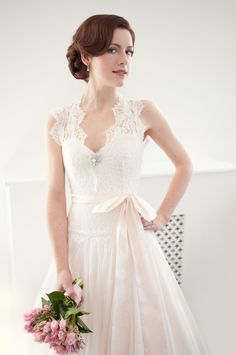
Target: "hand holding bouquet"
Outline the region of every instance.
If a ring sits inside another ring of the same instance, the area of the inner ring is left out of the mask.
[[[83,301],[82,288],[83,290],[83,281],[80,279],[76,279],[72,282],[74,291],[76,295],[76,300],[75,300],[61,291],[54,291],[46,295],[50,298],[47,300],[41,297],[42,303],[42,308],[34,308],[31,312],[24,315],[25,324],[24,329],[28,332],[33,334],[35,342],[44,343],[48,343],[50,348],[52,348],[59,354],[71,354],[77,352],[86,345],[83,340],[81,333],[85,333],[92,332],[79,317],[85,314],[90,314],[79,307]]]

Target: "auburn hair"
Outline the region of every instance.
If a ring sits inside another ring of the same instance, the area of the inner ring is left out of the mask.
[[[76,79],[80,79],[88,82],[89,76],[89,72],[87,71],[87,67],[83,62],[81,57],[81,53],[86,54],[93,56],[99,56],[105,53],[109,47],[112,40],[113,35],[113,31],[117,28],[127,29],[130,32],[134,47],[135,39],[135,34],[130,25],[128,21],[123,17],[111,14],[99,14],[91,16],[81,23],[72,38],[72,42],[67,50],[66,56],[68,61],[68,65],[71,73]]]

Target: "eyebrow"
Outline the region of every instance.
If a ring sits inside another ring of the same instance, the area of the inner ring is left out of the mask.
[[[118,44],[116,43],[115,43],[110,43],[112,44],[120,48],[122,47]],[[127,46],[127,48],[133,48],[133,46]]]

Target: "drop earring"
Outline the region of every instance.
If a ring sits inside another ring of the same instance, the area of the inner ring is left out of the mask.
[[[89,71],[89,62],[87,65],[87,71]]]

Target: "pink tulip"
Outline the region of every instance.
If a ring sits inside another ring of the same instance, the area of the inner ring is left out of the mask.
[[[49,321],[44,325],[43,330],[44,333],[49,333],[51,330],[51,322]]]
[[[58,338],[60,341],[64,341],[66,338],[66,332],[62,330],[61,329],[58,333]]]
[[[34,338],[36,342],[43,342],[44,340],[44,336],[41,332],[38,332],[34,333]]]
[[[83,301],[83,292],[82,288],[78,285],[73,285],[73,288],[76,295],[75,299],[77,306],[81,306],[80,305]]]
[[[45,342],[47,343],[51,341],[51,335],[49,334],[48,333],[44,339],[44,343]]]
[[[66,349],[66,353],[70,353],[75,351],[76,349],[77,348],[73,345],[67,345],[65,351]]]
[[[54,332],[59,328],[59,324],[58,324],[57,320],[54,319],[51,323],[51,328],[52,332]]]
[[[26,324],[25,323],[24,328],[26,331],[31,333],[32,331],[33,333],[34,327],[32,324]]]
[[[61,354],[65,353],[65,349],[63,345],[56,345],[52,347],[59,353],[60,354]]]
[[[53,341],[57,341],[58,340],[58,336],[60,331],[59,330],[55,330],[52,334],[51,332],[51,337]]]
[[[74,333],[67,333],[66,339],[65,343],[68,345],[72,345],[75,344],[76,340],[76,334]]]
[[[33,321],[35,318],[36,314],[33,310],[32,312],[24,314],[24,317],[25,321]]]
[[[61,319],[59,323],[60,327],[60,329],[65,329],[66,327],[66,320],[65,319]]]

